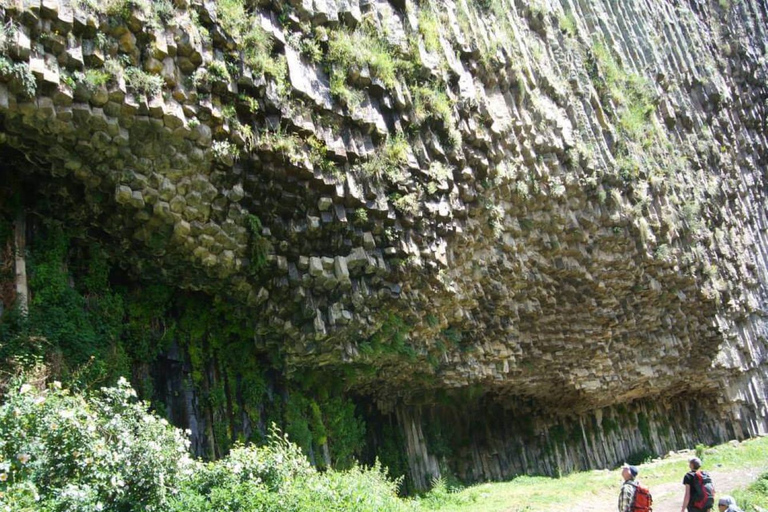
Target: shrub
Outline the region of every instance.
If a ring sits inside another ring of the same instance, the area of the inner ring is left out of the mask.
[[[364,175],[379,178],[386,177],[394,183],[403,181],[406,177],[404,168],[408,160],[409,145],[407,139],[401,135],[387,138],[386,144],[379,148],[375,154],[359,166]]]
[[[214,463],[202,464],[185,479],[181,491],[170,507],[170,512],[302,511],[307,512],[333,510],[339,512],[407,511],[412,509],[410,503],[396,498],[398,482],[389,480],[385,471],[378,462],[371,468],[354,467],[348,471],[341,472],[333,470],[320,473],[313,469],[299,448],[273,429],[268,443],[265,447],[238,446],[225,458]]]
[[[314,469],[299,448],[273,427],[266,446],[237,446],[222,460],[206,463],[191,460],[188,455],[189,444],[182,432],[147,411],[147,404],[136,401],[136,394],[122,378],[114,388],[105,388],[91,395],[73,394],[56,383],[44,390],[19,382],[12,385],[0,410],[0,509],[22,512],[94,512],[98,511],[231,512],[285,511],[396,512],[412,510],[412,503],[397,498],[398,481],[390,480],[378,461],[371,469],[354,465],[347,471],[329,470],[321,474]]]
[[[146,404],[136,401],[136,394],[122,378],[114,388],[105,388],[91,396],[74,395],[56,385],[42,391],[28,384],[14,386],[0,409],[0,475],[1,507],[9,507],[13,510],[70,511],[113,510],[165,510],[181,474],[193,464],[187,455],[188,444],[181,431],[170,426],[167,422],[148,413]]]
[[[147,73],[140,69],[135,67],[129,67],[125,69],[125,74],[126,85],[129,90],[138,95],[143,95],[148,98],[152,98],[161,92],[163,84],[163,80],[160,76]]]

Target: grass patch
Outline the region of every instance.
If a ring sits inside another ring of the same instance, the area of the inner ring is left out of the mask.
[[[329,33],[328,50],[328,59],[334,67],[344,71],[353,67],[359,70],[368,68],[372,76],[381,80],[388,89],[393,89],[397,82],[398,71],[405,65],[388,46],[384,41],[362,29],[358,29],[353,32],[342,30],[336,30]]]
[[[752,484],[746,489],[734,492],[732,495],[735,499],[739,507],[746,512],[751,512],[759,510],[757,507],[764,509],[768,509],[768,471],[761,475],[759,479]]]
[[[619,469],[609,470],[596,470],[576,473],[560,478],[536,476],[519,476],[507,482],[478,484],[459,491],[452,502],[433,509],[443,512],[473,512],[479,510],[486,512],[561,512],[574,509],[574,504],[590,501],[604,505],[605,510],[613,510],[621,479]],[[741,469],[763,467],[768,471],[768,438],[759,438],[746,441],[734,446],[727,444],[705,449],[702,458],[704,470],[715,468],[719,471],[737,471]],[[683,475],[687,470],[687,459],[691,454],[681,453],[665,459],[640,465],[640,478],[652,491],[663,484],[680,483]],[[768,497],[768,474],[764,476],[744,491],[733,493],[741,507],[742,502],[761,505]],[[563,489],[568,489],[568,501],[564,500]],[[744,508],[745,512],[754,512],[755,509]]]

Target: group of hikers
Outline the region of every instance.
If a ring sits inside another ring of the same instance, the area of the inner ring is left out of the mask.
[[[701,461],[697,456],[689,459],[689,471],[685,475],[683,481],[685,492],[680,512],[711,512],[714,505],[715,490],[711,478],[706,471],[701,471]],[[619,496],[618,505],[618,512],[652,512],[652,497],[649,489],[638,481],[638,467],[624,463],[622,467],[622,478],[624,479]],[[718,501],[719,512],[743,512],[737,505],[734,499],[730,496],[721,496]]]

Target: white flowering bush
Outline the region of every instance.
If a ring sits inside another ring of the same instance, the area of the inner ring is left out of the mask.
[[[418,507],[418,503],[397,498],[397,483],[388,478],[385,470],[378,463],[372,468],[354,467],[347,471],[318,472],[298,447],[274,429],[266,446],[236,446],[226,458],[213,462],[192,461],[188,454],[189,444],[183,432],[150,413],[124,379],[118,385],[87,396],[73,394],[57,385],[41,390],[28,384],[13,387],[0,407],[0,512],[326,512],[408,512]]]
[[[101,511],[165,511],[172,496],[177,493],[182,474],[193,469],[194,464],[188,455],[188,442],[182,432],[148,412],[147,405],[136,400],[136,394],[123,378],[116,387],[103,389],[91,396],[74,395],[56,385],[42,391],[27,384],[18,387],[7,395],[0,409],[0,511],[80,512]]]

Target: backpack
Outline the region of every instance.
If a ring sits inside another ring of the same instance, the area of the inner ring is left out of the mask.
[[[697,470],[694,474],[694,487],[693,491],[696,498],[692,503],[693,506],[701,510],[707,510],[713,507],[715,490],[711,478],[708,473],[700,470]]]
[[[635,491],[630,510],[633,512],[652,512],[652,507],[653,499],[649,488],[639,483],[635,483]]]

